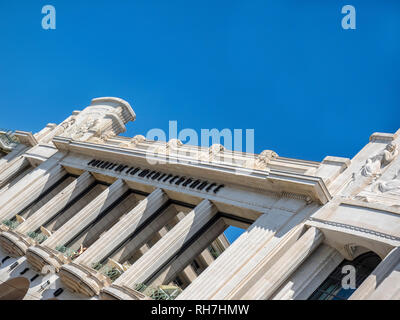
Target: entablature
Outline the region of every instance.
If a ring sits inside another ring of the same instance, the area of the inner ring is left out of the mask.
[[[330,194],[321,178],[293,172],[266,168],[265,170],[247,168],[238,166],[233,163],[229,164],[217,161],[213,162],[199,160],[195,161],[189,157],[179,156],[172,154],[162,157],[157,154],[150,154],[144,150],[123,148],[106,144],[98,144],[87,142],[75,141],[71,139],[60,137],[53,138],[54,145],[61,151],[65,153],[72,153],[77,156],[81,155],[85,158],[84,167],[91,160],[95,158],[101,160],[114,162],[123,165],[144,168],[151,170],[157,170],[164,173],[188,176],[201,177],[203,180],[212,181],[220,185],[229,185],[258,190],[260,192],[271,192],[275,194],[293,194],[303,198],[308,202],[314,201],[320,204],[326,204],[331,198]],[[79,165],[78,161],[74,164]]]

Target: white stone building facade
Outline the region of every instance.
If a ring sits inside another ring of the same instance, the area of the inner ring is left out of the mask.
[[[179,140],[151,141],[140,135],[131,138],[120,136],[126,129],[125,125],[136,117],[130,105],[120,98],[96,98],[82,111],[76,111],[61,124],[49,124],[37,134],[17,130],[10,141],[7,132],[1,132],[0,161],[0,299],[132,299],[150,299],[147,288],[180,289],[176,299],[184,300],[269,299],[400,299],[400,159],[399,155],[400,130],[395,133],[374,133],[363,149],[352,159],[328,156],[321,162],[308,161],[281,157],[269,149],[257,155],[227,150],[220,145],[202,148],[182,144]],[[230,225],[244,229],[244,233],[230,245],[223,233]]]

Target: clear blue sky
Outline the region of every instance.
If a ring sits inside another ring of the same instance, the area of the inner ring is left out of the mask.
[[[168,120],[178,120],[178,129],[192,128],[199,132],[201,128],[255,129],[255,152],[272,149],[282,156],[320,161],[327,155],[352,157],[366,144],[371,132],[395,132],[400,126],[400,1],[274,0],[212,0],[68,1],[6,1],[0,1],[0,80],[1,108],[0,127],[37,132],[49,122],[59,123],[76,110],[88,105],[93,97],[118,96],[130,102],[137,115],[137,120],[128,126],[127,135],[144,134],[152,128],[168,129]],[[357,30],[341,29],[341,7],[347,4],[354,5],[357,13]],[[42,30],[41,7],[51,3],[56,9],[56,30]]]

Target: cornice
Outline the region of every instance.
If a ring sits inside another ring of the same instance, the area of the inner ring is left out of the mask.
[[[17,130],[16,132],[15,130],[14,136],[18,138],[19,142],[30,147],[32,147],[38,144],[38,142],[34,136],[31,132],[21,131]]]
[[[112,160],[129,165],[143,166],[149,168],[156,168],[182,174],[190,174],[208,179],[244,186],[249,186],[268,191],[283,193],[283,192],[297,194],[310,197],[314,201],[323,204],[327,203],[331,198],[331,196],[322,179],[322,178],[278,170],[272,170],[268,169],[264,170],[250,169],[218,162],[196,161],[188,157],[182,156],[179,157],[168,155],[161,157],[157,155],[148,155],[145,150],[123,148],[106,144],[98,144],[87,142],[75,141],[69,138],[59,137],[54,137],[53,142],[59,151],[70,152],[87,156],[101,158],[105,160]]]

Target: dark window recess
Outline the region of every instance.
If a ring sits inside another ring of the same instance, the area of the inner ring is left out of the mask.
[[[179,185],[186,180],[186,177],[182,177],[178,179],[175,183],[175,185]]]
[[[215,183],[211,183],[211,184],[207,181],[195,180],[191,178],[182,177],[178,175],[168,174],[159,172],[154,170],[137,168],[128,166],[129,165],[116,164],[108,161],[104,161],[92,159],[86,164],[93,167],[111,170],[121,173],[125,171],[125,175],[126,174],[134,175],[141,171],[138,175],[140,177],[159,181],[166,182],[177,185],[177,186],[181,185],[185,187],[189,186],[189,188],[194,189],[201,190],[205,189],[206,193],[210,191],[214,188],[213,192],[216,193],[225,186],[223,184],[219,185]]]
[[[29,268],[25,268],[24,270],[20,272],[20,276],[21,275],[25,274],[28,270],[29,272]]]
[[[171,174],[167,174],[169,175],[162,181],[165,182],[173,176]]]
[[[381,261],[381,258],[373,252],[368,252],[361,255],[352,261],[344,260],[328,277],[316,290],[307,300],[347,300],[362,283],[372,272]],[[346,274],[342,273],[342,268],[347,265],[352,265],[355,269],[356,285],[356,289],[344,289],[342,286],[342,279]]]
[[[201,272],[201,268],[199,264],[198,264],[196,260],[193,260],[191,264],[192,267],[197,275],[199,275]]]
[[[151,171],[146,177],[146,178],[150,178],[152,175],[156,173],[156,171]]]
[[[191,189],[195,188],[199,183],[200,185],[200,180],[197,180],[193,182],[189,187],[189,188],[193,188]]]
[[[208,185],[208,181],[206,181],[202,183],[197,187],[198,190],[202,190]]]
[[[57,289],[53,294],[55,298],[56,297],[60,295],[61,295],[64,290],[61,288]]]
[[[126,172],[126,174],[129,174],[134,168],[135,167],[130,167]]]
[[[160,175],[161,173],[160,172],[156,172],[156,174],[155,174],[150,178],[153,180],[157,179]]]
[[[135,168],[130,174],[131,175],[135,175],[138,171],[142,170],[139,168]]]
[[[213,183],[206,188],[206,192],[210,191],[210,190],[218,184],[215,183]]]
[[[216,188],[215,188],[213,192],[216,193],[225,186],[222,184],[220,185]]]
[[[178,287],[182,287],[184,283],[183,282],[179,277],[176,277],[174,281],[174,282]]]
[[[39,276],[39,274],[37,274],[31,278],[30,281],[31,282],[32,282],[38,278]]]
[[[175,180],[179,178],[179,176],[175,176],[168,182],[172,184]]]
[[[141,177],[142,177],[146,176],[149,172],[151,170],[145,169],[138,175]]]
[[[105,167],[105,169],[109,169],[112,165],[114,163],[109,162]]]
[[[189,178],[183,183],[182,187],[183,185],[185,187],[193,181],[191,178]]]
[[[109,164],[109,162],[107,161],[103,164],[102,164],[101,168],[103,169],[107,167]]]
[[[104,162],[102,161],[101,161],[97,163],[96,167],[99,168],[101,167]]]

